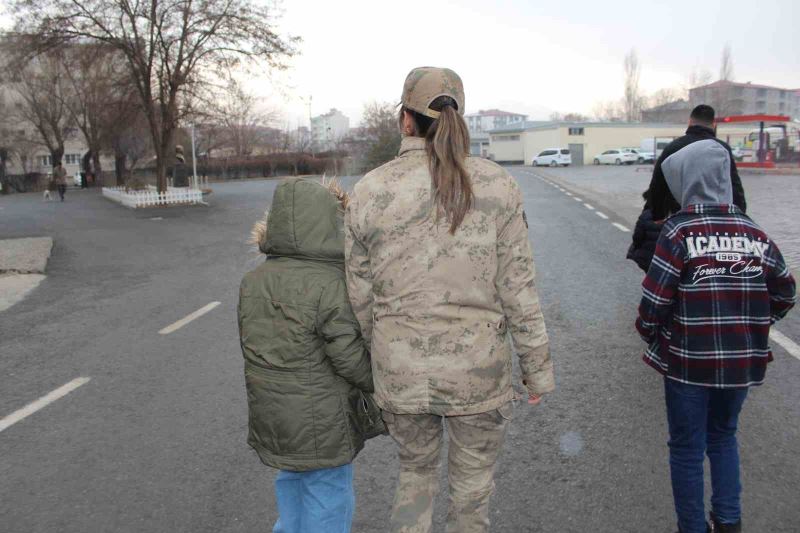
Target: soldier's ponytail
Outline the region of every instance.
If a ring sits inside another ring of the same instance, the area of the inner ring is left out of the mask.
[[[437,209],[437,217],[443,215],[450,224],[449,233],[454,234],[473,205],[474,199],[471,180],[465,166],[465,161],[469,153],[470,140],[467,125],[456,109],[457,103],[450,97],[443,96],[436,99],[430,104],[430,108],[441,113],[435,120],[406,108],[402,110],[411,114],[414,118],[417,134],[425,138],[429,167],[433,183],[434,199]]]

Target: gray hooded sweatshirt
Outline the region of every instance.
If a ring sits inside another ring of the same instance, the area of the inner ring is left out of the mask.
[[[704,204],[733,204],[733,193],[730,175],[730,155],[724,146],[715,140],[709,139],[695,142],[686,146],[665,159],[662,164],[662,169],[668,186],[673,196],[680,202],[682,209],[686,209],[689,205]]]

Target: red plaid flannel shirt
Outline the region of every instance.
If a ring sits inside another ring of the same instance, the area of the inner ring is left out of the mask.
[[[795,282],[778,248],[754,222],[733,205],[694,205],[683,210],[664,224],[651,265],[643,283],[643,294],[635,327],[648,345],[643,360],[669,378],[685,383],[721,388],[757,385],[763,382],[767,363],[773,359],[768,340],[770,326],[785,315],[796,301]]]

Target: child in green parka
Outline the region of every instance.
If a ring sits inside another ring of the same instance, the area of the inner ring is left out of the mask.
[[[277,186],[268,218],[255,226],[252,237],[267,260],[245,276],[241,284],[238,311],[241,346],[245,362],[245,378],[249,410],[249,442],[265,465],[280,469],[275,482],[279,517],[273,533],[349,533],[354,509],[353,471],[352,462],[368,438],[384,432],[379,410],[372,401],[373,384],[369,353],[350,305],[345,282],[343,216],[348,196],[335,184],[327,187],[309,180],[289,179]]]

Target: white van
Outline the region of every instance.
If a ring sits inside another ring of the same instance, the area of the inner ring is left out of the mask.
[[[571,155],[569,149],[561,148],[551,148],[543,151],[533,158],[532,166],[549,166],[553,167],[561,165],[562,166],[569,166],[571,163]]]

